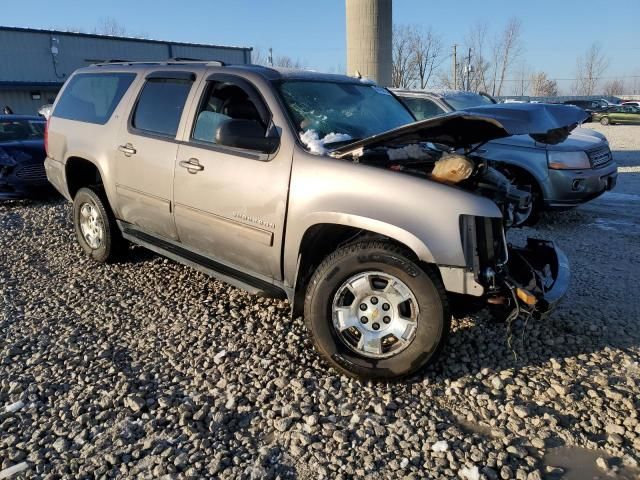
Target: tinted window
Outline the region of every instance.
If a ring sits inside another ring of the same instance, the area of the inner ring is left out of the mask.
[[[78,74],[71,78],[53,112],[53,116],[62,118],[98,124],[104,124],[108,121],[121,99],[135,78],[135,73],[105,73],[103,74]]]
[[[44,133],[44,121],[20,120],[0,120],[0,142],[4,142],[26,140],[36,140],[43,139]]]
[[[495,103],[490,97],[476,93],[470,92],[454,92],[456,93],[446,94],[442,99],[455,110],[464,110],[462,109],[491,105]]]
[[[411,97],[402,97],[402,99],[412,112],[418,121],[434,117],[445,113],[445,111],[434,102],[430,100],[426,99]]]
[[[167,79],[149,79],[143,88],[138,100],[132,122],[134,128],[157,134],[175,137],[186,100],[192,85],[191,81],[187,80]]]
[[[266,125],[251,97],[243,88],[231,82],[220,82],[214,81],[209,84],[197,116],[192,136],[193,139],[210,143],[215,143],[216,133],[221,124],[230,119],[239,119],[255,121],[266,129]]]

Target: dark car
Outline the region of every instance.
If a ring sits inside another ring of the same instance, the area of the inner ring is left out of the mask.
[[[576,106],[586,111],[590,116],[595,113],[602,111],[608,108],[610,105],[606,102],[602,100],[569,100],[564,102],[564,104]],[[587,121],[591,121],[590,117]]]
[[[44,167],[44,161],[46,157],[44,142],[45,121],[42,117],[19,115],[0,115],[0,199],[7,199],[22,198],[46,191],[50,191]]]
[[[632,105],[624,104],[626,105],[612,106],[605,110],[592,114],[592,120],[595,122],[599,122],[603,125],[626,124],[640,124],[640,108]]]

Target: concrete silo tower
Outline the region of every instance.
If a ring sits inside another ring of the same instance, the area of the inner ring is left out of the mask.
[[[384,86],[390,86],[392,78],[392,0],[346,0],[347,58],[347,75],[355,75],[357,71],[365,78],[369,78]]]

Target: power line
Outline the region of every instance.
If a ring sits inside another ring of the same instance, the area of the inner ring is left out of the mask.
[[[602,77],[591,77],[591,79],[596,80],[618,79],[635,78],[640,78],[640,75],[632,75],[630,76],[625,76]],[[584,78],[549,78],[549,80],[560,81],[570,81],[581,80]],[[523,79],[505,79],[504,82],[519,82]]]

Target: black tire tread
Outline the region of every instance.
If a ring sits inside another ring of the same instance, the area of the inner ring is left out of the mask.
[[[100,210],[102,215],[107,221],[105,225],[105,236],[109,242],[108,253],[105,259],[97,259],[92,254],[92,258],[99,263],[112,263],[118,260],[126,248],[127,242],[122,236],[119,226],[118,226],[105,191],[102,185],[91,185],[78,190],[77,195],[82,192],[90,196],[95,196],[94,201],[97,199],[96,205]]]
[[[433,283],[442,301],[443,315],[443,330],[439,346],[432,356],[434,358],[446,343],[450,330],[451,318],[446,290],[439,276],[431,268],[424,268],[413,253],[405,247],[383,240],[357,240],[339,248],[325,258],[316,269],[309,282],[305,296],[304,307],[304,320],[307,331],[313,332],[311,320],[311,302],[316,290],[320,284],[319,280],[337,259],[365,250],[383,250],[390,253],[402,256],[411,261],[426,274]],[[357,375],[331,360],[329,356],[319,344],[315,335],[309,335],[317,351],[322,352],[323,359],[331,364],[331,366],[343,374],[353,378],[361,379],[363,375]],[[397,379],[409,376],[421,369],[423,365],[419,365],[400,376],[387,377],[383,375],[370,376],[371,380],[383,381],[390,378]]]

